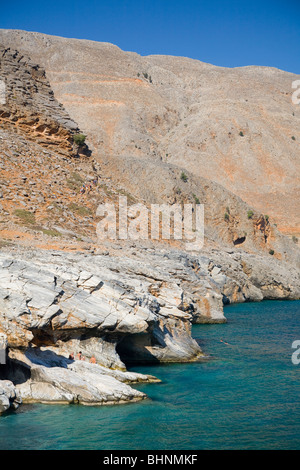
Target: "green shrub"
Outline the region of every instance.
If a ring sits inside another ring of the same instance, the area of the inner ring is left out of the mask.
[[[73,139],[74,143],[80,146],[84,144],[86,137],[84,134],[77,134],[73,136]]]
[[[255,213],[251,210],[250,209],[247,213],[247,215],[248,219],[252,219],[252,218],[254,214]]]
[[[265,215],[265,218],[266,222],[269,222],[269,216],[267,215]]]
[[[182,172],[180,177],[182,181],[183,180],[185,182],[187,182],[188,178],[186,174],[183,172]]]
[[[193,193],[193,197],[194,199],[196,204],[200,204],[200,201],[198,197],[194,194]]]
[[[244,134],[241,130],[239,133],[240,136],[244,136]]]
[[[224,220],[227,221],[229,220],[229,215],[226,211],[224,215]]]
[[[273,249],[270,249],[269,252],[270,255],[274,255],[274,253],[275,253]]]
[[[290,137],[293,138],[291,139],[295,141],[296,140],[295,136]]]

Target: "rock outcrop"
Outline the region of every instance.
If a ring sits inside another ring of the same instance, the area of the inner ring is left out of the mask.
[[[132,373],[110,370],[97,364],[81,361],[71,360],[62,355],[58,355],[56,351],[46,348],[29,348],[25,352],[17,351],[11,351],[7,368],[7,375],[17,382],[16,391],[23,403],[39,402],[44,403],[57,403],[61,404],[74,403],[89,405],[117,404],[142,400],[146,398],[145,394],[133,388],[128,384],[142,382],[158,382],[155,377]]]
[[[17,409],[22,402],[21,396],[12,382],[8,380],[0,380],[0,415],[6,411],[12,409]]]
[[[79,149],[73,141],[73,136],[79,133],[78,125],[72,120],[63,107],[56,99],[49,83],[46,77],[45,71],[40,65],[33,63],[29,57],[15,50],[0,45],[0,78],[5,84],[5,102],[0,104],[0,123],[2,128],[10,128],[12,124],[17,130],[25,134],[27,138],[35,142],[48,149],[54,150],[58,153],[68,156],[70,153],[77,154]]]
[[[223,312],[223,303],[233,302],[258,301],[264,299],[294,299],[300,297],[300,281],[298,271],[285,263],[244,253],[238,250],[227,252],[210,251],[196,257],[176,249],[132,248],[124,245],[117,255],[31,251],[5,249],[0,256],[0,331],[7,336],[8,353],[6,365],[0,367],[0,377],[15,383],[15,389],[9,388],[11,395],[3,394],[3,411],[19,396],[23,402],[102,404],[122,403],[144,399],[146,395],[130,387],[132,383],[158,381],[155,377],[127,372],[126,365],[131,363],[182,362],[200,360],[206,356],[191,336],[191,323],[217,323],[226,321]],[[70,353],[80,353],[85,357],[84,361],[69,359]],[[95,357],[96,364],[88,362]]]

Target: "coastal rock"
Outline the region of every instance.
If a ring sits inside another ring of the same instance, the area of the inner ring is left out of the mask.
[[[72,370],[59,367],[46,367],[40,366],[31,368],[31,379],[25,383],[17,386],[17,388],[24,402],[59,403],[78,403],[88,405],[96,405],[122,403],[133,401],[137,401],[146,398],[145,394],[136,390],[114,378],[108,375],[98,374],[95,370],[85,371],[82,370],[78,373]]]
[[[8,375],[17,382],[16,389],[18,394],[22,399],[24,403],[34,402],[47,403],[79,403],[87,405],[96,405],[122,403],[132,401],[136,401],[147,398],[145,394],[134,389],[128,384],[142,382],[159,382],[155,377],[141,374],[110,370],[102,366],[82,361],[71,360],[61,355],[59,348],[30,348],[24,352],[16,350],[10,352]]]
[[[142,250],[135,246],[135,255],[131,254],[132,248],[125,245],[119,255],[110,256],[81,253],[48,252],[41,250],[4,250],[0,255],[0,330],[8,347],[8,362],[0,371],[0,378],[12,381],[23,402],[102,404],[122,403],[145,399],[145,395],[131,387],[133,383],[159,381],[155,377],[127,372],[126,365],[132,363],[186,362],[202,359],[205,355],[191,335],[191,323],[218,323],[226,321],[222,304],[269,298],[300,298],[299,274],[296,268],[275,259],[253,255],[236,250],[226,252],[215,250],[206,251],[197,256],[175,249]],[[2,393],[3,410],[17,401],[14,396]],[[70,352],[76,355],[81,351],[86,361],[69,360]],[[93,355],[97,364],[88,363]]]
[[[12,382],[8,380],[0,380],[0,414],[4,413],[6,411],[11,408],[13,409],[17,409],[22,402],[21,396],[20,395],[16,389],[16,388]]]
[[[88,259],[77,254],[75,264],[72,257],[62,259],[63,263],[54,262],[45,252],[38,262],[26,260],[5,259],[0,255],[1,272],[0,285],[1,291],[0,308],[3,313],[0,318],[0,327],[7,333],[9,347],[27,346],[31,343],[38,345],[54,345],[59,341],[68,342],[69,347],[76,352],[83,349],[91,356],[91,349],[102,365],[124,369],[124,365],[113,351],[124,337],[153,337],[157,346],[152,350],[154,361],[159,356],[172,360],[176,360],[176,350],[178,350],[177,360],[193,360],[201,354],[200,348],[190,335],[191,316],[179,310],[182,292],[167,273],[165,275],[168,280],[157,297],[149,293],[148,288],[153,281],[145,276],[154,276],[149,272],[141,277],[143,266],[139,263],[134,263],[130,260],[121,275],[117,274],[113,268],[120,265],[119,259],[115,261],[114,266],[110,266],[105,257],[94,257]],[[92,261],[93,274],[86,269]],[[47,255],[47,261],[42,257]],[[18,334],[19,328],[22,333]]]

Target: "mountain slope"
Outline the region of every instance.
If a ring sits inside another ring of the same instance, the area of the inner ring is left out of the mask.
[[[299,171],[300,111],[298,106],[292,104],[291,97],[293,91],[291,85],[299,76],[268,67],[247,67],[228,69],[181,57],[151,56],[143,57],[131,52],[124,52],[112,44],[50,36],[38,33],[9,30],[0,30],[0,41],[28,54],[46,69],[47,76],[58,100],[63,104],[71,116],[89,137],[89,143],[98,161],[107,161],[119,156],[156,161],[161,160],[184,168],[197,176],[205,177],[222,185],[271,218],[280,230],[291,235],[299,234],[300,215],[295,201],[299,200]]]

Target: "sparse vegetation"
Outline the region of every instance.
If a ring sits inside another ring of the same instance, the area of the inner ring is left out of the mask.
[[[275,252],[273,249],[270,249],[269,252],[269,254],[273,256]]]
[[[239,135],[243,137],[244,135],[245,134],[241,131],[240,130]]]
[[[73,136],[73,139],[74,143],[80,146],[84,144],[85,142],[86,136],[83,134],[77,134]]]
[[[144,78],[150,82],[151,83],[152,83],[152,79],[151,74],[150,76],[147,72],[143,72],[143,74]],[[139,77],[139,74],[138,75]]]
[[[230,213],[230,209],[228,205],[226,208],[226,211],[229,215]]]
[[[69,206],[69,209],[73,212],[74,212],[78,215],[82,216],[86,216],[90,215],[91,211],[90,209],[84,206],[78,206],[77,204],[73,203],[72,202]]]
[[[56,230],[54,229],[42,229],[42,232],[46,235],[53,237],[57,237],[62,236],[62,234]]]
[[[296,244],[298,243],[298,238],[297,237],[293,235],[292,237],[292,241]]]
[[[35,224],[35,217],[34,213],[31,212],[23,209],[17,209],[14,211],[14,215],[15,215],[25,224],[31,225]]]
[[[74,190],[78,190],[82,185],[84,183],[84,179],[78,174],[79,173],[73,172],[70,177],[67,181],[67,185],[68,185],[70,189]]]
[[[224,216],[224,220],[226,221],[230,221],[229,220],[230,217],[228,212],[225,212]]]
[[[265,215],[265,219],[268,224],[269,221],[269,215]]]
[[[128,204],[134,204],[136,201],[136,199],[128,192],[123,189],[117,189],[116,191],[117,193],[127,197],[127,200]]]
[[[182,181],[187,182],[188,178],[186,174],[183,172],[182,172],[180,177]]]
[[[198,197],[194,194],[193,193],[193,197],[196,204],[200,204],[200,201]]]
[[[115,193],[111,191],[105,183],[103,183],[99,185],[102,190],[104,191],[106,195],[111,197],[115,196]]]
[[[252,219],[252,218],[254,214],[255,213],[251,210],[250,209],[247,213],[247,215],[248,219]]]

